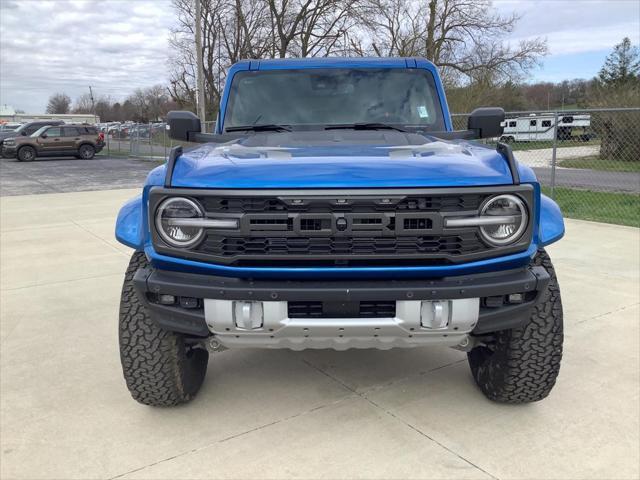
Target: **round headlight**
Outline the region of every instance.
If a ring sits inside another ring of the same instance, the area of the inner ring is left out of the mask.
[[[483,238],[488,242],[494,245],[503,246],[517,241],[526,229],[528,220],[527,210],[523,201],[518,197],[514,195],[499,195],[489,199],[484,205],[481,211],[481,217],[488,221],[480,227],[480,231]]]
[[[163,201],[157,209],[155,218],[156,228],[159,234],[164,241],[171,246],[175,247],[186,248],[193,246],[200,240],[203,235],[204,231],[203,227],[191,226],[183,220],[188,219],[199,219],[205,217],[202,209],[197,203],[189,199],[180,197],[174,197]]]

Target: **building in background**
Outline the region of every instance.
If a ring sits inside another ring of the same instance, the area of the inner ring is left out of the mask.
[[[38,120],[61,120],[67,123],[83,123],[94,124],[100,122],[100,117],[92,114],[41,114],[17,113],[13,107],[9,105],[2,105],[0,108],[0,124],[14,122],[23,123]]]

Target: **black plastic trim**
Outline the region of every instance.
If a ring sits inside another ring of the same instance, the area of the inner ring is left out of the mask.
[[[139,269],[133,280],[140,299],[149,307],[152,319],[165,329],[195,336],[208,336],[203,310],[188,310],[151,303],[147,299],[147,292],[202,298],[233,300],[280,301],[313,301],[338,302],[448,299],[467,298],[478,298],[528,292],[537,292],[535,300],[517,305],[510,305],[497,308],[481,308],[478,324],[472,334],[480,334],[522,326],[528,321],[531,310],[541,299],[551,277],[543,267],[534,266],[523,269],[492,273],[430,280],[313,281],[253,280],[174,272],[149,268]]]
[[[203,309],[193,310],[184,309],[176,306],[167,306],[149,302],[147,298],[146,280],[153,270],[146,268],[141,268],[135,273],[133,281],[139,300],[145,305],[149,312],[151,319],[159,325],[163,329],[196,337],[206,337],[210,334],[204,318],[204,313]]]
[[[171,186],[172,178],[176,163],[177,159],[183,152],[182,146],[178,145],[171,148],[169,156],[167,161],[166,172],[164,187],[169,189]]]
[[[516,162],[513,153],[511,146],[507,144],[502,142],[498,142],[496,148],[496,149],[507,161],[512,177],[514,185],[520,185],[520,178]]]

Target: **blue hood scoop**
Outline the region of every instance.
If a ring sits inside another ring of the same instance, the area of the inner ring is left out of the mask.
[[[507,160],[493,148],[465,141],[446,141],[421,135],[390,131],[327,132],[288,132],[252,135],[235,141],[222,144],[206,144],[185,152],[177,159],[171,182],[173,187],[254,189],[275,188],[360,188],[478,186],[509,184],[513,181]]]

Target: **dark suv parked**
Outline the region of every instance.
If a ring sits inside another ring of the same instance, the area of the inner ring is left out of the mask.
[[[4,157],[16,157],[21,161],[30,161],[38,157],[43,157],[65,155],[72,155],[84,159],[92,159],[97,152],[101,151],[104,145],[104,136],[96,127],[82,124],[67,124],[56,126],[45,126],[30,135],[6,139],[3,144],[2,152]]]

